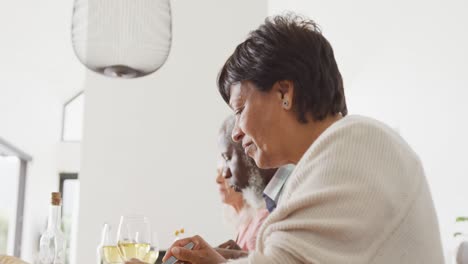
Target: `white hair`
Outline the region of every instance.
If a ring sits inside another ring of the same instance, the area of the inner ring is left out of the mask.
[[[261,209],[266,207],[265,202],[262,195],[265,187],[265,184],[263,179],[260,174],[258,169],[257,168],[256,173],[251,173],[250,175],[248,187],[244,188],[242,191],[243,196],[246,203],[256,209]]]
[[[266,205],[262,195],[265,184],[260,174],[258,168],[255,172],[250,172],[249,185],[242,190],[244,205],[242,209],[238,213],[231,205],[225,205],[223,210],[224,214],[225,223],[235,227],[237,229],[241,226],[249,222],[253,219],[260,209],[266,208]]]

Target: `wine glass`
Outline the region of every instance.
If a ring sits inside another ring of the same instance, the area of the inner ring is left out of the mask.
[[[110,264],[119,264],[123,263],[123,261],[120,255],[116,239],[111,227],[109,224],[105,223],[103,227],[102,234],[101,243],[98,254],[100,259],[102,258],[105,262],[103,263]]]
[[[152,234],[151,241],[151,245],[150,250],[146,255],[143,260],[145,262],[150,264],[154,264],[158,258],[159,254],[159,250],[160,250],[158,237],[156,232],[153,232]]]
[[[150,223],[148,218],[144,216],[122,216],[120,220],[118,232],[118,244],[119,252],[121,257],[124,261],[128,261],[134,258],[143,261],[143,260],[150,250],[151,246],[151,230]]]

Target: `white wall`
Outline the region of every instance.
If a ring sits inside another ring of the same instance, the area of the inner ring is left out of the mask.
[[[219,69],[238,43],[242,41],[250,30],[258,26],[267,14],[267,1],[226,1],[204,0],[200,1],[172,1],[173,27],[173,45],[167,62],[158,72],[143,78],[131,80],[117,80],[89,73],[85,87],[86,99],[85,108],[81,184],[80,213],[77,263],[92,263],[95,259],[96,248],[103,222],[108,221],[116,228],[121,214],[137,213],[148,215],[159,235],[162,248],[167,248],[174,239],[173,232],[183,225],[190,234],[200,233],[213,245],[234,237],[222,223],[222,210],[215,184],[215,171],[218,154],[216,144],[218,130],[222,120],[230,111],[218,94],[215,83]]]
[[[451,243],[455,217],[468,214],[468,193],[466,189],[468,182],[466,155],[468,144],[468,135],[466,99],[468,95],[468,15],[468,2],[463,0],[432,0],[428,1],[414,0],[373,1],[369,0],[345,1],[331,0],[327,1],[293,0],[287,1],[269,0],[269,14],[275,14],[286,9],[297,11],[316,20],[321,26],[325,35],[334,47],[336,58],[344,78],[345,90],[350,113],[368,115],[386,122],[397,129],[421,157],[428,177],[439,218],[443,242],[446,248],[452,247]]]
[[[62,117],[62,104],[80,89],[84,78],[83,69],[76,59],[71,46],[70,34],[72,1],[58,1],[48,0],[42,1],[25,0],[4,2],[0,10],[0,40],[1,44],[0,55],[0,136],[33,157],[33,162],[28,166],[22,248],[23,258],[29,262],[33,262],[33,258],[36,253],[39,235],[45,227],[47,217],[50,192],[58,189],[58,174],[61,169],[68,170],[63,160],[68,160],[59,149]],[[76,160],[67,164],[74,163],[76,168]]]

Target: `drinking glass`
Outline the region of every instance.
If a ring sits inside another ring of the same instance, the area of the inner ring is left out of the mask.
[[[160,250],[158,237],[156,232],[154,232],[152,233],[151,242],[152,240],[150,250],[146,255],[143,260],[145,262],[150,264],[154,264],[158,258],[159,254],[159,250]]]
[[[144,216],[122,216],[120,220],[118,231],[118,244],[119,252],[121,257],[124,261],[128,261],[132,259],[137,259],[143,261],[146,255],[150,252],[151,244],[151,230],[150,223],[148,218]]]
[[[105,223],[103,227],[102,234],[101,243],[99,247],[98,252],[99,259],[103,259],[105,264],[120,264],[124,262],[120,256],[116,238],[115,237],[115,233],[112,232],[112,228],[109,224]]]

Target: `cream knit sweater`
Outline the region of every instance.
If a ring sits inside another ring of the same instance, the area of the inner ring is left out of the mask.
[[[330,264],[339,263],[369,263],[398,264],[411,263],[438,264],[443,263],[443,257],[438,224],[431,196],[420,160],[404,140],[387,126],[375,120],[358,116],[348,116],[333,124],[311,145],[295,168],[284,188],[284,192],[276,210],[268,217],[260,229],[257,240],[257,249],[246,258],[230,262],[238,264],[245,263],[265,264],[310,263]]]

